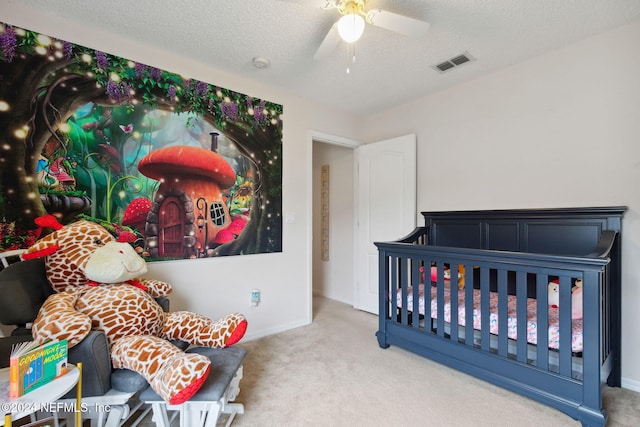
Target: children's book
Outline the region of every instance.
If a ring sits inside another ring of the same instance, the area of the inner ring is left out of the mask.
[[[67,369],[68,342],[65,340],[60,341],[56,340],[39,345],[32,341],[18,344],[13,346],[10,358],[10,371],[9,375],[10,379],[9,389],[10,399],[15,399],[41,386],[66,373]]]

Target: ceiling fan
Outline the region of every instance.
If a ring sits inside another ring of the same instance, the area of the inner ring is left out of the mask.
[[[364,31],[365,27],[365,22],[371,25],[389,30],[410,37],[420,37],[426,34],[431,24],[410,17],[378,9],[366,10],[366,0],[326,0],[323,9],[328,10],[336,9],[342,16],[330,29],[314,56],[316,60],[322,59],[330,55],[336,48],[341,41],[352,43],[358,40]]]

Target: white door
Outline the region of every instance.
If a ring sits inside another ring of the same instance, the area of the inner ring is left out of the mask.
[[[378,253],[374,242],[395,240],[408,234],[416,227],[416,134],[412,134],[357,147],[356,154],[358,185],[358,223],[355,260],[357,281],[354,308],[377,314],[378,310]]]

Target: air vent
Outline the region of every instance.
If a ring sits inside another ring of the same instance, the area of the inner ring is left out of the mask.
[[[464,55],[461,55],[451,59],[450,62],[458,66],[470,61],[469,57],[463,54]]]
[[[448,61],[446,61],[436,66],[440,71],[444,72],[455,67],[455,64],[452,63]]]
[[[433,67],[443,73],[466,63],[473,61],[474,59],[468,52],[464,52],[464,53],[454,57]]]

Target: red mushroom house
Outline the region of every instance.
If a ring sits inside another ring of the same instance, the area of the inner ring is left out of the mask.
[[[217,233],[231,223],[228,208],[222,198],[222,190],[232,186],[236,179],[235,171],[224,158],[215,152],[200,147],[186,146],[169,146],[151,152],[139,162],[138,169],[145,176],[157,180],[160,184],[148,215],[145,229],[146,247],[152,256],[183,258],[197,256],[206,256],[208,250],[218,245],[215,241]]]

